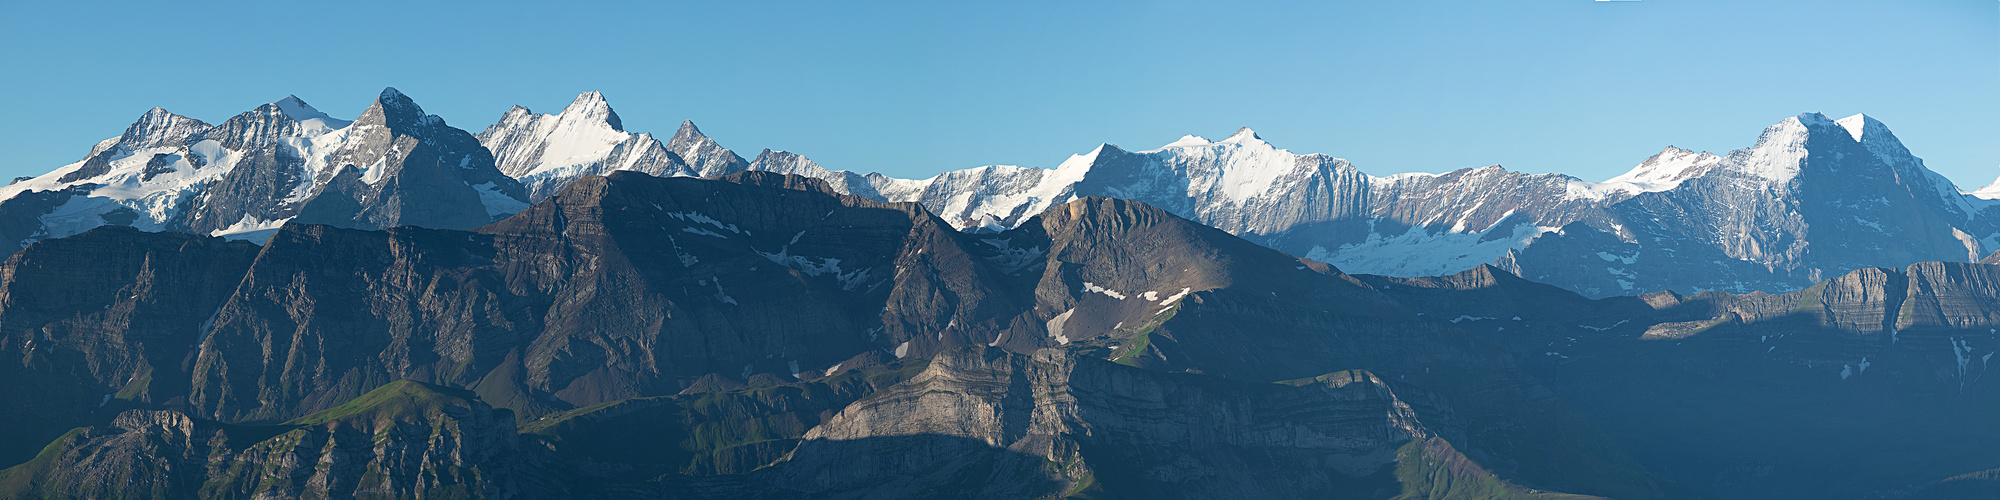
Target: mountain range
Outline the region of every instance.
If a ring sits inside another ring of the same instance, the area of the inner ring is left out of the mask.
[[[1106,144],[1051,169],[989,166],[912,180],[828,170],[797,154],[766,150],[748,162],[686,123],[666,142],[626,131],[601,95],[588,92],[554,116],[516,107],[478,135],[451,127],[390,88],[353,123],[331,118],[291,97],[212,126],[155,109],[81,161],[0,191],[0,229],[23,246],[0,264],[0,439],[0,498],[891,498],[953,496],[1011,498],[1991,498],[2000,494],[2000,391],[1982,379],[2000,346],[2000,256],[1991,256],[1989,189],[1966,195],[1926,169],[1878,121],[1804,114],[1773,125],[1751,148],[1717,156],[1671,148],[1605,183],[1487,168],[1372,178],[1340,159],[1278,150],[1246,129],[1220,142],[1193,137],[1137,153]]]
[[[333,119],[291,96],[213,126],[155,108],[119,136],[96,145],[84,160],[0,189],[0,239],[22,243],[72,234],[103,224],[258,239],[288,220],[375,229],[404,225],[464,229],[496,220],[552,195],[583,176],[626,170],[661,176],[714,177],[742,171],[767,171],[821,178],[837,191],[880,201],[917,202],[961,230],[1001,231],[1049,208],[1087,195],[1138,200],[1287,253],[1325,261],[1352,272],[1409,277],[1456,273],[1485,263],[1592,297],[1673,291],[1782,292],[1868,266],[1900,267],[1923,261],[1974,262],[2000,248],[2000,189],[1965,192],[1922,165],[1882,123],[1862,114],[1836,120],[1811,112],[1773,124],[1748,148],[1717,155],[1668,147],[1623,175],[1598,183],[1558,174],[1525,174],[1495,166],[1436,174],[1368,175],[1343,159],[1278,149],[1246,128],[1218,142],[1190,135],[1156,149],[1132,152],[1107,143],[1049,169],[997,165],[945,172],[923,180],[825,169],[802,155],[768,149],[747,161],[686,122],[664,143],[650,134],[628,132],[601,93],[585,92],[557,114],[538,114],[517,105],[476,136],[450,127],[391,88],[355,122]]]

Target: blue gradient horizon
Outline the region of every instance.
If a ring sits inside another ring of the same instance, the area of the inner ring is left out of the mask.
[[[1133,150],[1155,148],[1188,133],[1218,139],[1246,125],[1278,147],[1345,158],[1374,175],[1500,164],[1515,171],[1564,173],[1595,181],[1618,175],[1668,145],[1715,152],[1751,146],[1761,128],[1801,112],[1866,113],[1887,124],[1929,166],[1970,191],[2000,175],[2000,19],[2000,1],[1644,1],[1540,0],[1524,2],[1124,2],[1056,3],[886,2],[530,3],[360,2],[337,5],[273,2],[88,4],[9,2],[0,5],[0,111],[0,176],[38,175],[72,162],[153,106],[213,123],[292,93],[333,116],[353,119],[383,87],[395,86],[453,125],[477,133],[514,104],[553,114],[581,91],[602,90],[629,130],[667,136],[686,118],[746,158],[765,147],[801,153],[826,167],[920,178],[947,170],[994,164],[1049,167],[1106,141]]]

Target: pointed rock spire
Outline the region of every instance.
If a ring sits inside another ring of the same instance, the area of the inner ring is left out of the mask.
[[[670,141],[670,143],[676,144],[695,141],[707,138],[691,120],[684,120]]]

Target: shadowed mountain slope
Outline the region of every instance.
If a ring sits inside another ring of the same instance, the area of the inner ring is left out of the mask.
[[[150,406],[232,425],[294,425],[402,380],[459,388],[530,421],[553,414],[566,421],[663,397],[700,399],[714,391],[802,383],[856,366],[888,365],[983,347],[975,358],[1016,368],[975,368],[980,377],[1057,377],[1079,365],[1119,373],[1191,372],[1177,377],[1255,385],[1365,369],[1364,380],[1449,407],[1450,417],[1365,446],[1371,458],[1343,473],[1274,486],[1274,492],[1351,491],[1329,485],[1371,476],[1368,492],[1411,484],[1393,467],[1447,464],[1453,475],[1503,491],[1554,490],[1631,498],[1653,496],[1657,487],[1602,435],[1518,369],[1505,351],[1465,332],[1417,316],[1361,282],[1319,263],[1293,258],[1136,202],[1098,198],[1074,200],[1000,234],[961,234],[918,206],[834,194],[821,180],[756,171],[707,181],[624,172],[583,179],[527,210],[473,232],[405,227],[372,232],[315,225],[286,225],[233,276],[234,287],[183,334],[186,392]],[[650,458],[695,483],[662,482],[645,488],[721,488],[780,449],[792,453],[793,471],[842,466],[835,455],[799,455],[827,440],[809,434],[898,379],[826,384],[813,402],[779,412],[764,445],[694,446],[691,458]],[[990,459],[1024,474],[1059,456],[1042,446],[1011,451],[1017,440],[960,435],[945,440],[1011,448]],[[1073,435],[1134,409],[1111,404],[1099,420],[1046,428],[1038,442],[1084,439]],[[1104,477],[1115,492],[1163,491],[1159,477],[1129,470]],[[1258,462],[1188,453],[1191,462],[1147,466],[1252,471]],[[849,426],[843,431],[871,443],[925,438]],[[532,488],[571,491],[561,477],[522,475]],[[995,404],[1015,413],[1061,401],[1015,403],[1007,396]],[[828,483],[815,492],[872,491],[866,483]],[[751,408],[786,400],[756,396],[726,405]],[[1273,399],[1221,405],[1281,405],[1282,396]],[[73,419],[71,425],[122,427]]]

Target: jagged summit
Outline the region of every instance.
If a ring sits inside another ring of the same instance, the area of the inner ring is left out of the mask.
[[[103,142],[81,161],[0,189],[0,219],[0,240],[25,245],[37,240],[64,237],[106,225],[123,225],[150,231],[176,231],[259,241],[280,226],[297,218],[357,228],[415,225],[471,228],[519,210],[527,202],[518,182],[493,169],[491,156],[471,135],[425,113],[407,96],[389,87],[354,122],[333,118],[292,94],[212,125],[157,108],[147,111],[120,136]]]

